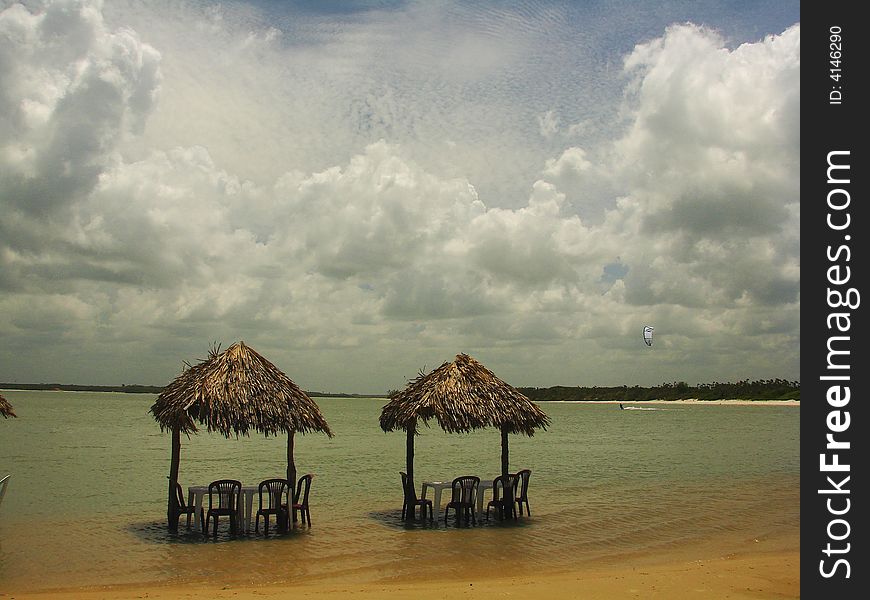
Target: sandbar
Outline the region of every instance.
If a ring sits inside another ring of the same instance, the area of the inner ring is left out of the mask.
[[[686,405],[693,405],[704,406],[713,405],[736,406],[766,406],[770,407],[783,406],[800,406],[800,400],[755,400],[733,399],[710,400],[688,399],[681,399],[679,400],[643,400],[639,401],[611,400],[582,400],[548,401],[543,404],[552,403],[604,404],[642,405],[661,406]]]

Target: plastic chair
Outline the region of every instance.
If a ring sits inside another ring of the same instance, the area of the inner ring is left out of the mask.
[[[526,510],[526,515],[531,516],[528,499],[528,491],[529,479],[531,474],[531,470],[525,469],[518,472],[515,476],[519,478],[519,491],[516,497],[516,502],[519,507],[519,514],[523,515],[523,510],[522,506],[525,502]]]
[[[475,509],[474,504],[480,480],[477,476],[463,476],[454,479],[451,486],[452,494],[451,501],[446,504],[444,518],[446,523],[449,509],[453,508],[456,514],[457,524],[460,520],[460,508],[467,524],[469,515],[474,524],[476,524]]]
[[[191,518],[196,514],[196,508],[194,504],[189,505],[186,503],[182,486],[176,480],[175,485],[175,489],[177,501],[176,522],[183,515],[187,515],[187,529],[190,529],[191,525]]]
[[[309,473],[301,477],[298,481],[294,497],[292,508],[293,523],[297,522],[297,510],[301,513],[303,523],[305,523],[306,517],[308,526],[311,527],[311,521],[309,505],[309,494],[311,485],[314,475]]]
[[[418,498],[415,491],[410,482],[406,473],[399,471],[402,479],[403,495],[402,519],[406,519],[407,511],[410,509],[412,517],[414,514],[417,506],[421,506],[421,520],[425,518],[427,508],[430,522],[434,521],[432,500],[422,498]]]
[[[238,524],[238,505],[241,489],[241,483],[237,480],[224,479],[211,482],[208,487],[209,507],[203,524],[203,533],[207,533],[209,521],[214,516],[214,535],[217,534],[218,516],[230,516],[230,533],[236,533]]]
[[[11,475],[5,475],[0,481],[0,503],[2,503],[3,498],[6,493]]]
[[[507,477],[510,488],[509,490],[505,489],[504,483],[505,479],[501,474],[493,480],[493,499],[487,504],[486,515],[488,521],[490,507],[495,507],[498,513],[500,519],[505,518],[505,509],[509,508],[510,512],[514,519],[517,519],[516,502],[512,500],[515,496],[518,484],[519,474],[514,474]],[[503,491],[500,497],[500,487]]]
[[[269,527],[270,515],[275,515],[277,524],[280,529],[286,529],[287,521],[287,509],[286,504],[282,504],[284,496],[288,492],[289,486],[286,479],[275,478],[266,480],[260,482],[258,488],[259,504],[259,508],[256,514],[255,531],[258,531],[260,517],[264,516],[264,533],[268,535]]]

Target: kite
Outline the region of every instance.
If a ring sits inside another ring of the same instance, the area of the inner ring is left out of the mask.
[[[647,346],[652,346],[653,334],[654,327],[646,325],[643,329],[643,340]]]

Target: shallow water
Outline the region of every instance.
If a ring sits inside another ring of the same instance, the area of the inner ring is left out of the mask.
[[[316,399],[337,437],[314,434],[296,437],[297,471],[316,473],[311,498],[313,528],[301,527],[287,535],[230,535],[223,520],[217,539],[181,527],[177,535],[168,534],[165,523],[170,434],[161,432],[148,411],[155,396],[100,393],[7,391],[19,417],[0,422],[0,474],[12,473],[9,490],[0,509],[0,591],[151,582],[155,583],[219,581],[230,584],[346,579],[385,580],[408,577],[485,576],[502,572],[506,552],[510,552],[512,572],[569,568],[579,564],[614,563],[629,557],[678,552],[740,552],[771,539],[797,543],[799,531],[799,407],[672,405],[653,411],[620,411],[613,405],[541,403],[554,424],[532,438],[510,436],[511,469],[532,468],[529,492],[532,515],[506,527],[494,521],[474,527],[455,527],[452,516],[446,527],[440,512],[438,524],[407,527],[400,521],[401,487],[398,472],[405,468],[405,434],[381,432],[377,420],[385,399]],[[228,439],[203,432],[182,441],[180,480],[184,487],[226,477],[253,484],[265,478],[284,476],[287,437]],[[500,435],[493,429],[462,435],[445,435],[434,423],[416,439],[416,482],[472,474],[491,479],[500,470]]]

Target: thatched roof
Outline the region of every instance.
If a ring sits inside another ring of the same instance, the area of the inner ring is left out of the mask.
[[[408,384],[404,390],[393,394],[382,410],[380,425],[384,431],[405,430],[416,425],[418,419],[425,421],[434,417],[446,432],[467,432],[475,429],[487,427],[505,428],[510,433],[523,433],[531,437],[537,427],[545,429],[550,422],[549,417],[534,403],[516,389],[500,379],[475,359],[465,354],[459,354],[453,362],[444,364],[426,375],[422,374]]]
[[[210,352],[209,358],[189,368],[166,387],[150,410],[163,430],[178,428],[183,434],[197,431],[196,423],[207,425],[208,432],[217,431],[228,437],[232,434],[248,434],[251,429],[268,435],[283,432],[322,432],[332,437],[332,433],[317,404],[287,376],[265,358],[242,342],[237,342],[220,354],[217,348]]]
[[[13,410],[13,408],[9,402],[0,394],[0,414],[5,418],[13,417],[17,417]]]

